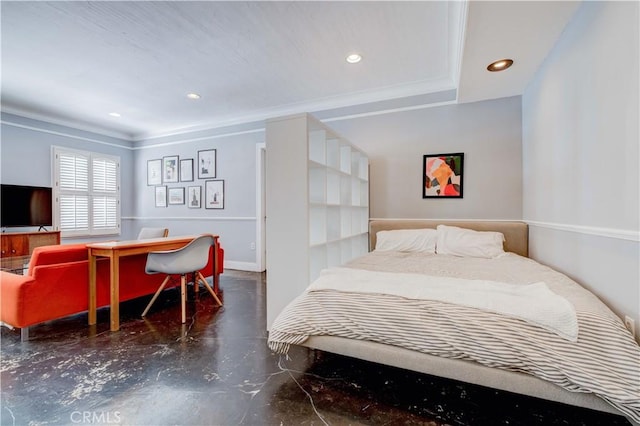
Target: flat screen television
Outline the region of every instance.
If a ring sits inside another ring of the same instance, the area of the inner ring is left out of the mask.
[[[37,226],[39,227],[52,226],[52,189],[49,187],[41,187],[0,184],[0,227],[30,227]]]

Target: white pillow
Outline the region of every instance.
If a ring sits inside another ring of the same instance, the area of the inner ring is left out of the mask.
[[[376,235],[376,251],[392,251],[415,252],[420,252],[435,253],[437,236],[437,231],[434,229],[403,229],[401,230],[378,231]]]
[[[499,232],[483,232],[443,225],[437,225],[437,253],[466,257],[494,258],[504,253],[503,245],[504,239],[504,235]]]

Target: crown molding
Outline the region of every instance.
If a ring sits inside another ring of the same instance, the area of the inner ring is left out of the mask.
[[[223,119],[206,121],[202,123],[169,130],[154,132],[144,132],[133,134],[105,128],[85,122],[53,116],[5,104],[1,105],[1,111],[26,118],[89,132],[134,143],[169,137],[173,137],[195,132],[206,131],[227,127],[264,121],[273,118],[304,112],[317,112],[322,111],[330,114],[332,110],[394,100],[407,97],[437,93],[456,89],[453,79],[449,75],[435,80],[423,80],[364,91],[301,102],[287,104],[255,111],[247,114],[233,115]],[[389,110],[383,107],[376,112],[381,112]],[[423,107],[423,103],[414,107]]]
[[[274,118],[305,112],[311,113],[320,111],[329,112],[336,109],[392,100],[412,96],[442,92],[456,89],[451,77],[447,76],[436,80],[425,80],[399,85],[390,86],[368,91],[357,92],[345,95],[335,96],[304,102],[292,103],[264,109],[247,114],[231,116],[225,119],[208,121],[204,123],[168,131],[142,133],[135,136],[131,141],[138,142],[173,136],[178,136],[187,133],[210,130],[218,128],[263,121]]]
[[[0,122],[1,123],[8,126],[20,128],[28,130],[60,136],[84,141],[108,146],[119,148],[127,150],[132,150],[133,148],[129,146],[108,142],[82,136],[74,135],[70,133],[63,132],[46,129],[39,127],[27,125],[22,124],[3,119],[1,119]],[[75,130],[82,130],[80,129],[74,129]]]
[[[111,129],[106,129],[103,127],[80,121],[52,116],[42,113],[3,104],[0,108],[0,112],[4,113],[16,115],[21,117],[44,122],[52,124],[71,128],[75,130],[85,131],[100,135],[118,139],[128,142],[134,142],[133,135],[128,133],[121,132]]]

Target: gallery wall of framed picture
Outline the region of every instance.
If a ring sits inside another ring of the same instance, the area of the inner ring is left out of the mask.
[[[224,209],[224,180],[210,180],[205,182],[205,209]]]
[[[185,159],[180,161],[180,182],[190,182],[194,181],[193,166],[193,159]]]
[[[147,186],[154,186],[154,200],[156,208],[165,208],[171,206],[186,206],[191,209],[200,209],[204,203],[205,209],[224,209],[225,188],[223,179],[217,179],[217,149],[208,149],[197,151],[195,158],[181,158],[177,155],[171,155],[147,161]],[[190,182],[195,184],[180,187],[180,182]]]
[[[201,208],[201,202],[202,186],[188,186],[188,193],[187,200],[189,208],[197,209]]]

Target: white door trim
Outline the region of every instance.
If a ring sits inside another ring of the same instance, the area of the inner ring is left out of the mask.
[[[265,248],[265,207],[264,173],[265,173],[264,161],[266,161],[266,142],[256,144],[256,264],[258,272],[265,271]]]

